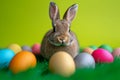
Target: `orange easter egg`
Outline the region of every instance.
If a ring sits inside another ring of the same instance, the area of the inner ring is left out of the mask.
[[[33,53],[26,51],[22,51],[18,53],[17,53],[11,61],[9,67],[10,70],[14,73],[16,73],[24,71],[30,68],[31,68],[35,67],[37,62],[36,58]]]
[[[83,52],[88,52],[86,53],[92,54],[94,50],[91,48],[88,47],[84,49]]]

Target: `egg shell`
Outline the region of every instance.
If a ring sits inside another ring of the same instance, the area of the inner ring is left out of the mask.
[[[14,51],[13,51],[9,49],[1,49],[0,52],[0,69],[7,68],[8,67],[10,62],[14,56],[15,55]]]
[[[11,44],[7,47],[10,49],[14,51],[15,53],[16,54],[21,51],[22,51],[21,46],[17,44]]]
[[[83,53],[78,54],[74,59],[76,66],[76,68],[95,68],[95,61],[92,55],[88,54],[90,53],[83,52]]]
[[[88,48],[84,48],[83,52],[85,52],[91,54],[93,53],[91,52],[95,51],[91,48],[87,47]]]
[[[114,57],[119,57],[120,59],[120,48],[115,48],[112,53]]]
[[[94,50],[98,49],[97,48],[97,46],[93,45],[89,46],[89,48],[92,48]]]
[[[67,53],[63,51],[58,51],[60,52],[56,52],[50,59],[49,64],[49,70],[54,73],[57,74],[62,75],[60,76],[68,77],[72,75],[75,71],[75,64],[73,58]]]
[[[27,70],[27,69],[35,67],[37,62],[36,58],[33,53],[26,51],[22,51],[18,53],[17,53],[11,61],[9,67],[9,68],[13,73],[17,73]]]
[[[39,43],[35,43],[32,47],[32,51],[35,55],[39,55],[40,53],[40,44]]]
[[[22,45],[22,50],[27,51],[33,52],[32,51],[32,50],[29,46],[25,45],[23,47]]]
[[[100,63],[109,63],[113,62],[114,59],[111,53],[108,51],[104,49],[100,48],[96,49],[92,54],[93,58],[94,56],[95,62]]]
[[[111,54],[113,50],[113,48],[112,47],[106,44],[101,45],[99,48],[102,48],[110,52]]]

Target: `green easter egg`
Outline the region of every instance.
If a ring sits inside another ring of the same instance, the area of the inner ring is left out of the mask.
[[[90,45],[92,46],[88,46],[94,50],[98,49],[96,48],[98,47],[94,45]]]
[[[85,48],[80,48],[79,51],[79,53],[83,52],[83,49]]]
[[[99,48],[102,48],[110,52],[111,54],[113,52],[113,48],[110,46],[106,44],[101,45]]]

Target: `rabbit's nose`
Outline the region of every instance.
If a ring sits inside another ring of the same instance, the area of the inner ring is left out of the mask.
[[[67,38],[59,37],[58,36],[58,41],[63,44],[65,43],[66,39]]]

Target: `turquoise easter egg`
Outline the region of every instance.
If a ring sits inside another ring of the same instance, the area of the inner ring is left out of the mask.
[[[8,67],[10,62],[14,56],[15,55],[14,51],[13,51],[9,49],[1,49],[0,52],[0,69],[7,68]]]

